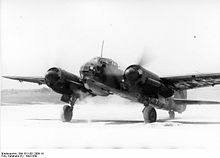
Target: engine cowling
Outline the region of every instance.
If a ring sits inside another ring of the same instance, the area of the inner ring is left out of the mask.
[[[53,67],[48,70],[45,76],[45,83],[46,83],[48,87],[52,88],[55,92],[63,94],[68,94],[68,95],[72,94],[74,90],[77,90],[81,88],[80,85],[76,84],[73,83],[80,83],[80,81],[79,77],[73,74],[59,68],[55,67]]]
[[[45,81],[46,83],[49,87],[55,85],[61,78],[61,73],[62,75],[61,69],[54,67],[52,68],[50,68],[47,72],[45,76]]]
[[[159,77],[155,74],[149,71],[138,65],[132,65],[128,67],[127,67],[125,71],[124,72],[124,81],[130,85],[130,89],[139,90],[145,94],[146,95],[151,96],[155,96],[153,97],[160,95],[166,98],[171,96],[173,95],[173,91],[165,86],[161,81]]]
[[[130,66],[125,70],[124,75],[124,79],[126,79],[131,82],[132,82],[136,81],[142,77],[143,73],[142,69],[139,67],[135,65],[132,65]]]
[[[142,81],[142,83],[149,83],[157,87],[159,87],[161,85],[160,80],[160,78],[155,74],[149,71],[138,65],[131,65],[125,69],[124,74],[124,80],[128,80],[127,81],[132,83]]]

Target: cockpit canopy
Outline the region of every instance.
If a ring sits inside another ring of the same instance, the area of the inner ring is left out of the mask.
[[[117,67],[118,69],[118,64],[111,59],[108,58],[96,57],[92,59],[91,60],[90,62],[95,64],[99,63],[97,64],[105,64],[111,66]]]

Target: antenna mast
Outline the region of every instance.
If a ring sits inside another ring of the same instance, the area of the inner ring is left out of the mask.
[[[104,44],[104,39],[102,42],[101,55],[102,58]]]

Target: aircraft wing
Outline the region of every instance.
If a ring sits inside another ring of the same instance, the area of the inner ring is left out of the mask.
[[[214,86],[218,84],[220,84],[220,73],[214,73],[212,74],[207,74],[191,75],[179,76],[167,77],[163,77],[161,78],[163,82],[167,85],[172,87],[173,89],[178,90],[184,90],[198,88],[203,87]]]
[[[189,105],[196,104],[194,105],[203,104],[220,104],[220,102],[216,101],[210,101],[196,100],[181,99],[177,98],[179,99],[175,98],[173,99],[175,104],[180,105],[185,104]]]
[[[39,85],[44,84],[45,84],[45,80],[44,77],[29,77],[15,76],[2,76],[2,77],[14,80],[17,80],[21,82],[25,81],[26,82],[38,83]]]

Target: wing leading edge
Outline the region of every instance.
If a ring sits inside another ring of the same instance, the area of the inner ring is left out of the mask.
[[[21,82],[26,81],[27,82],[38,83],[39,85],[44,84],[45,84],[45,80],[44,77],[29,77],[15,76],[2,76],[2,77],[14,80],[17,80]]]
[[[166,77],[162,77],[161,79],[166,85],[170,86],[175,90],[184,90],[197,88],[204,87],[214,86],[218,84],[220,84],[220,73],[212,73],[214,74],[209,74],[191,75],[180,76]]]

